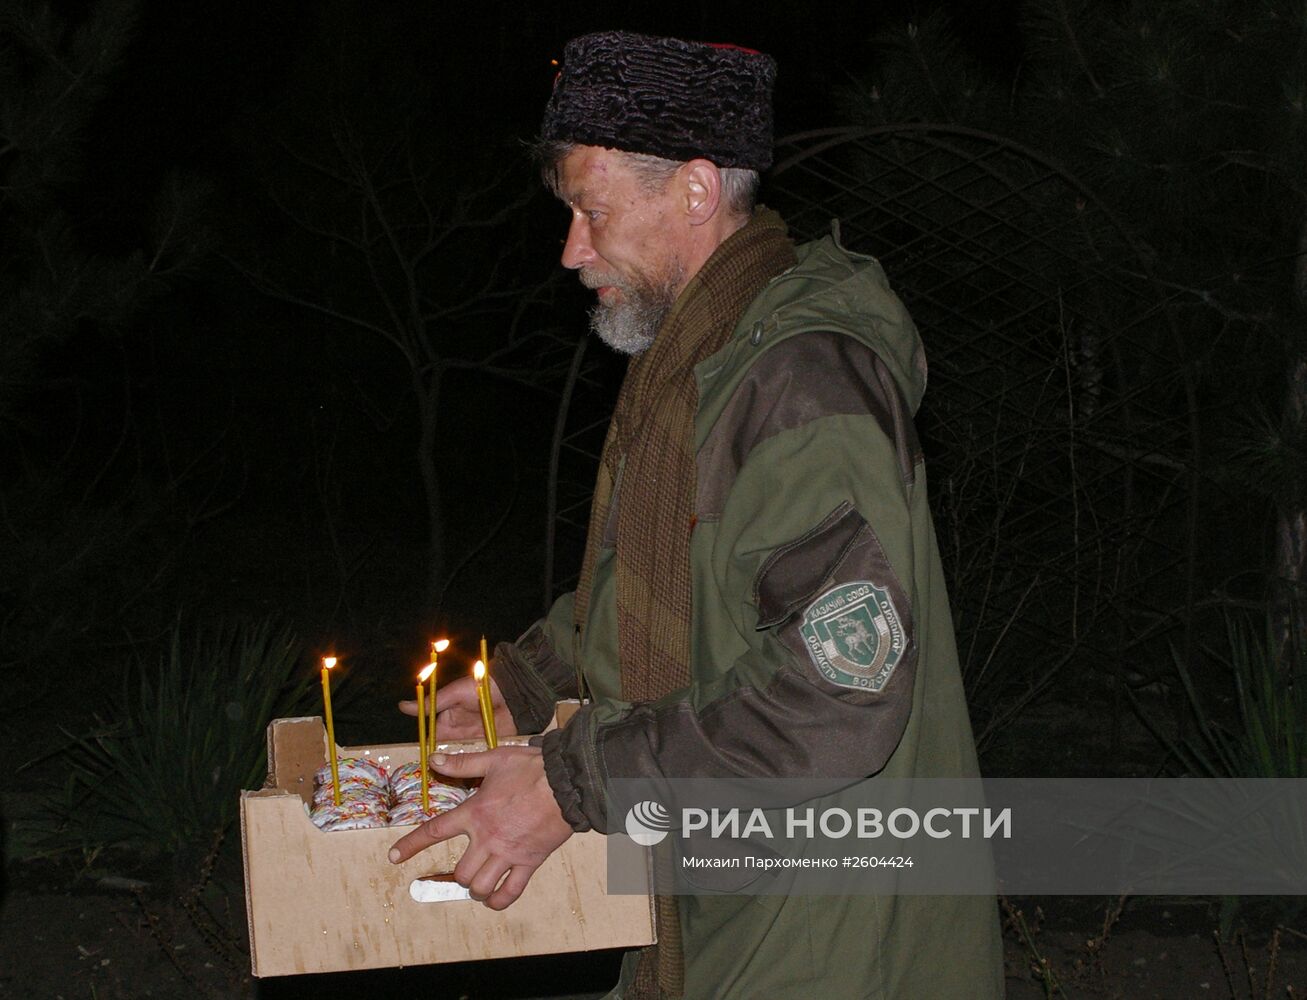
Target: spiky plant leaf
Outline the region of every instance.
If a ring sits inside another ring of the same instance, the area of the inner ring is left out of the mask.
[[[94,845],[129,844],[148,853],[189,860],[206,852],[236,822],[239,791],[257,787],[266,771],[266,728],[273,718],[303,714],[314,706],[311,671],[301,667],[299,643],[289,630],[270,618],[257,622],[188,628],[180,622],[174,626],[166,652],[155,665],[139,664],[120,697],[109,703],[99,731],[76,736],[69,754],[75,780],[76,815],[63,834]]]

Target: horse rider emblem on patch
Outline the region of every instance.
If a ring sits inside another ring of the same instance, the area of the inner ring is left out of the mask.
[[[884,687],[907,648],[907,638],[899,613],[887,591],[867,580],[837,585],[820,596],[806,609],[800,631],[815,666],[831,682],[841,686],[878,692]]]

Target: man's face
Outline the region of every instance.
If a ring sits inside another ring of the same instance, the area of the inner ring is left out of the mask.
[[[592,329],[606,344],[622,353],[639,354],[648,348],[687,280],[681,248],[684,229],[676,209],[676,183],[670,183],[661,191],[651,192],[618,151],[579,145],[558,164],[559,194],[570,209],[571,221],[561,263],[578,271],[582,283],[597,291],[598,302],[591,314]]]

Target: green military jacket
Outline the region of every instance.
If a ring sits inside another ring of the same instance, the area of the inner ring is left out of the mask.
[[[521,732],[539,732],[559,697],[575,696],[578,663],[592,699],[569,726],[543,739],[546,769],[564,816],[577,829],[619,830],[622,818],[605,815],[605,779],[659,775],[676,778],[731,776],[792,778],[965,777],[979,774],[938,551],[927,503],[925,471],[912,420],[925,388],[926,366],[918,332],[874,259],[850,254],[831,236],[798,248],[798,264],[771,281],[743,313],[725,347],[698,366],[696,521],[691,542],[692,580],[691,685],[652,703],[633,705],[621,699],[614,570],[615,516],[596,565],[588,620],[575,632],[570,593],[515,643],[501,646],[495,673]],[[688,997],[987,998],[1002,996],[1001,948],[992,897],[868,896],[847,897],[693,896],[680,898]],[[832,634],[829,610],[868,594],[867,583],[880,595],[880,633]],[[623,491],[640,485],[618,481],[614,511]]]

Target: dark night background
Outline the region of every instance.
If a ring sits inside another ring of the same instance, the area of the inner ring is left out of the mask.
[[[331,271],[337,251],[278,210],[305,179],[300,158],[332,156],[331,121],[347,119],[371,131],[363,141],[402,133],[421,149],[433,187],[449,191],[500,183],[476,208],[487,216],[536,187],[523,141],[533,135],[564,41],[599,24],[736,41],[774,53],[781,66],[777,133],[835,123],[829,93],[859,70],[870,34],[895,10],[852,10],[833,22],[805,11],[767,13],[742,4],[684,11],[630,5],[592,14],[527,4],[436,9],[427,5],[325,6],[311,15],[274,5],[146,5],[102,6],[127,36],[120,56],[87,109],[42,205],[60,213],[71,270],[149,259],[164,248],[153,273],[108,308],[94,300],[27,353],[7,421],[5,473],[14,483],[37,469],[76,485],[42,497],[43,517],[84,519],[123,505],[123,549],[95,575],[100,586],[142,591],[43,607],[62,627],[47,666],[85,641],[97,650],[167,624],[153,598],[166,589],[185,613],[279,611],[293,620],[309,645],[394,643],[380,658],[420,657],[427,628],[440,625],[507,638],[531,619],[541,603],[542,481],[558,385],[528,387],[472,369],[451,371],[443,382],[437,450],[448,544],[446,572],[512,507],[504,529],[450,581],[442,607],[431,607],[422,533],[425,504],[414,460],[417,420],[406,364],[378,337],[261,292],[249,271],[305,298],[321,298],[324,273],[342,282],[326,294],[348,300],[360,270]],[[437,268],[435,280],[470,281],[502,255],[514,269],[503,285],[526,291],[556,279],[526,322],[573,339],[589,302],[555,263],[564,215],[539,191],[506,224],[464,240],[448,258],[474,262],[464,270]],[[502,343],[514,302],[496,302],[492,309],[438,328],[453,352],[471,359]],[[966,7],[966,28],[987,58],[1014,44],[982,7]],[[59,9],[65,43],[89,15],[72,3]],[[352,206],[305,208],[317,224]],[[330,532],[337,532],[346,569],[332,560]],[[531,346],[512,360],[516,371],[531,367]],[[9,86],[23,85],[23,65]]]
[[[923,92],[858,116],[856,95],[891,93],[922,25],[962,71],[930,84],[959,97],[951,119],[1032,141],[1013,109],[1030,80],[1038,26],[1017,0],[801,5],[616,3],[597,9],[518,1],[483,4],[40,2],[0,1],[0,554],[0,747],[19,772],[6,811],[6,933],[35,924],[18,908],[46,906],[51,925],[103,904],[140,952],[155,953],[153,995],[242,995],[239,940],[228,949],[230,994],[199,966],[194,900],[238,900],[235,918],[202,918],[241,937],[239,854],[232,841],[198,836],[231,827],[232,811],[170,819],[124,833],[118,854],[75,818],[88,782],[120,766],[150,676],[160,690],[201,689],[202,637],[240,621],[288,631],[296,643],[286,683],[267,681],[276,710],[315,712],[313,662],[330,651],[341,655],[338,742],[349,745],[412,738],[410,721],[393,711],[435,634],[453,638],[452,670],[466,669],[479,636],[512,639],[542,611],[550,440],[572,346],[584,331],[590,297],[557,262],[566,217],[541,188],[527,152],[567,38],[614,27],[752,46],[778,59],[777,135],[874,120],[877,113],[931,121]],[[1247,114],[1249,138],[1194,134],[1201,176],[1235,180],[1242,201],[1207,191],[1190,206],[1179,167],[1170,188],[1122,185],[1108,169],[1084,171],[1133,216],[1177,309],[1208,310],[1193,326],[1194,420],[1209,440],[1190,571],[1201,608],[1261,609],[1272,573],[1275,524],[1307,508],[1301,429],[1307,422],[1307,374],[1301,378],[1297,431],[1284,374],[1302,343],[1302,303],[1290,294],[1305,190],[1301,161],[1255,136],[1291,133]],[[1053,732],[1112,729],[1113,762],[1068,748],[1065,767],[1157,774],[1196,721],[1173,672],[1174,640],[1160,625],[1140,649],[1139,677],[1165,680],[1161,746],[1150,737],[1119,692],[1084,710],[1082,686],[1059,679],[1010,710],[995,745],[1005,768],[1048,763]],[[449,970],[449,996],[519,996],[604,988],[613,973],[611,955]],[[21,975],[0,968],[0,996],[55,996],[67,970],[66,996],[133,996],[138,988],[56,949]],[[1171,58],[1219,81],[1253,18],[1282,17],[1275,1],[1221,4],[1229,22]],[[592,350],[580,419],[600,416],[622,373]],[[1301,144],[1303,91],[1249,76],[1249,97],[1290,115]],[[1285,455],[1252,457],[1227,435],[1260,422],[1284,427]],[[1074,115],[1051,115],[1043,154],[1072,162]],[[381,997],[416,990],[416,971],[347,979]],[[579,535],[559,535],[556,584],[579,563]],[[1157,5],[1157,24],[1198,20],[1187,0]],[[264,985],[268,997],[310,996],[324,980]],[[180,736],[158,738],[203,773],[210,762]],[[1123,17],[1152,7],[1122,0],[1082,9]],[[1233,713],[1225,671],[1199,677]],[[105,877],[144,880],[145,891],[110,896]],[[1215,907],[1182,930],[1210,931]],[[1233,223],[1200,200],[1234,204]],[[1002,96],[982,110],[986,85]],[[1029,938],[1008,940],[1028,959]]]

